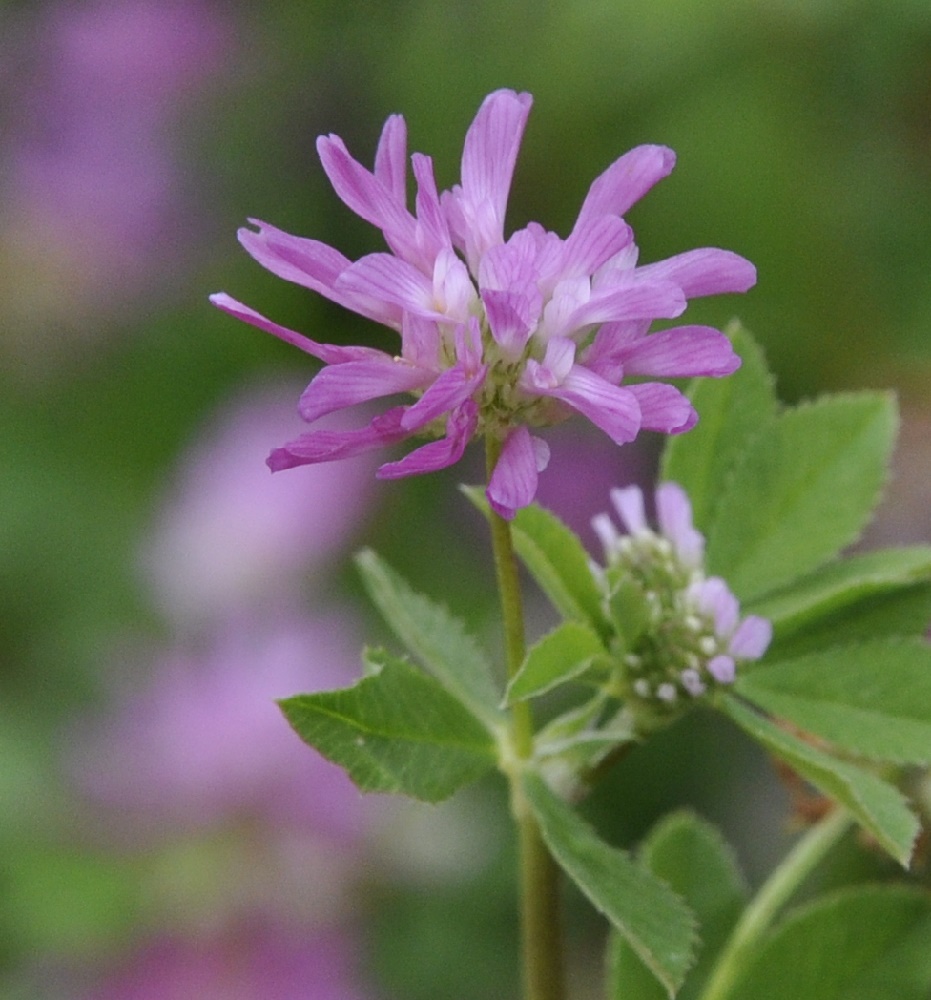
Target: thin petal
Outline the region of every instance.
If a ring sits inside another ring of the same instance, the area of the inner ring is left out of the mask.
[[[628,487],[611,489],[610,496],[619,517],[630,534],[635,535],[641,534],[649,530],[646,518],[643,491],[637,486],[633,485]]]
[[[250,219],[251,223],[259,227],[258,233],[242,227],[238,233],[239,241],[251,256],[264,267],[278,276],[313,290],[342,306],[385,325],[399,328],[401,321],[401,309],[395,304],[338,289],[337,282],[341,275],[352,263],[335,249],[319,241],[293,236],[259,220]]]
[[[563,244],[559,264],[559,278],[593,274],[600,266],[619,253],[633,242],[633,230],[618,216],[604,215],[578,221],[573,231]]]
[[[597,323],[658,318],[676,318],[686,309],[686,299],[679,285],[666,281],[642,281],[632,275],[610,287],[594,291],[588,301],[580,304],[562,320],[559,329],[552,328],[547,324],[547,335],[569,335],[574,331]]]
[[[377,417],[364,428],[349,430],[337,430],[329,428],[309,431],[281,447],[273,450],[267,460],[268,467],[274,472],[309,464],[315,464],[348,458],[398,442],[409,435],[399,427],[404,408],[396,407]]]
[[[627,388],[613,385],[582,366],[575,364],[561,385],[551,388],[533,387],[533,391],[541,395],[548,395],[560,400],[581,413],[602,430],[617,444],[624,444],[634,440],[640,428],[640,409],[637,399]]]
[[[716,655],[707,664],[708,671],[717,682],[723,684],[728,684],[734,681],[736,673],[736,668],[735,663],[732,657],[724,655]]]
[[[421,428],[443,414],[461,405],[479,388],[485,378],[486,370],[484,366],[477,373],[469,374],[461,365],[455,365],[441,373],[418,401],[407,409],[402,420],[402,426],[411,432]]]
[[[699,248],[638,268],[639,274],[676,282],[688,298],[717,294],[746,291],[756,283],[756,269],[750,262],[733,252],[715,248]]]
[[[622,364],[627,374],[666,377],[725,376],[740,368],[741,361],[728,338],[721,332],[711,327],[694,325],[677,327],[644,336],[621,345],[614,351],[604,342],[599,346],[602,352],[609,353]]]
[[[576,226],[603,215],[614,215],[621,216],[657,182],[671,172],[675,164],[675,153],[667,147],[655,145],[641,145],[631,150],[619,158],[593,182],[581,208]]]
[[[536,495],[538,480],[538,456],[531,433],[527,427],[519,426],[510,432],[505,441],[486,490],[486,496],[493,510],[501,517],[507,520],[512,519],[518,510],[530,504]]]
[[[470,399],[450,415],[447,421],[445,438],[431,442],[411,452],[399,461],[385,464],[380,467],[376,474],[379,479],[392,479],[435,471],[452,465],[461,458],[466,446],[474,435],[478,420],[478,407]]]
[[[728,650],[735,656],[742,659],[757,659],[763,655],[768,647],[772,638],[772,624],[768,619],[754,615],[749,615],[741,621],[731,639]]]
[[[660,485],[656,491],[657,518],[661,531],[673,543],[680,558],[688,565],[696,566],[701,561],[704,548],[704,537],[694,528],[691,504],[687,494],[683,488],[676,483],[667,482]]]
[[[433,378],[434,374],[383,354],[381,358],[328,366],[317,374],[302,394],[299,404],[299,411],[304,421],[311,422],[328,413],[374,399],[422,387]]]
[[[391,115],[385,122],[376,152],[374,174],[378,180],[397,202],[405,205],[407,196],[406,186],[407,138],[406,123],[402,115]]]
[[[215,293],[209,297],[210,302],[230,315],[277,337],[285,342],[302,350],[327,364],[336,365],[354,361],[382,359],[391,360],[388,355],[373,348],[357,346],[326,345],[314,341],[297,332],[276,324],[249,307],[233,299],[225,293]]]
[[[671,434],[683,433],[691,429],[698,421],[698,414],[687,397],[674,387],[665,383],[650,382],[630,385],[626,387],[636,398],[640,406],[642,429]]]
[[[390,189],[378,178],[352,157],[341,138],[334,135],[318,137],[317,151],[324,169],[337,195],[354,213],[387,233],[402,233],[411,234],[414,226],[414,219],[405,207],[403,199],[396,199],[395,190]]]
[[[390,304],[404,311],[410,311],[429,319],[444,320],[446,316],[435,307],[432,281],[410,263],[390,254],[376,253],[362,258],[343,271],[337,283],[337,290],[342,294],[360,296]]]

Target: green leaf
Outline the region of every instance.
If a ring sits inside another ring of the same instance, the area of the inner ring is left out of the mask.
[[[545,841],[554,858],[594,906],[605,915],[672,997],[678,990],[691,963],[694,938],[694,920],[688,908],[668,886],[622,850],[609,846],[577,814],[567,803],[557,797],[537,775],[527,774],[522,786],[538,821]]]
[[[854,765],[837,759],[796,737],[741,703],[732,696],[727,696],[718,703],[728,716],[771,753],[786,763],[802,777],[830,797],[844,805],[890,854],[904,866],[908,863],[919,825],[898,790],[875,775]]]
[[[931,546],[917,546],[910,548],[896,548],[865,553],[832,563],[797,581],[788,587],[754,602],[745,608],[745,612],[758,614],[771,620],[777,636],[786,636],[817,619],[822,618],[864,598],[905,588],[916,583],[931,580]]]
[[[345,768],[356,785],[363,791],[398,792],[430,802],[441,801],[463,785],[476,779],[495,766],[496,748],[484,726],[434,679],[401,660],[380,652],[377,658],[382,668],[346,689],[294,696],[279,703],[287,719],[301,738],[328,759]]]
[[[687,434],[668,437],[660,465],[660,480],[677,482],[689,493],[695,526],[707,533],[712,523],[722,487],[750,441],[776,414],[776,401],[772,377],[759,347],[748,332],[735,323],[730,333],[736,351],[742,358],[741,369],[723,379],[699,378],[692,383],[688,394],[700,417],[698,425]]]
[[[731,849],[714,827],[687,811],[671,814],[657,826],[643,845],[641,855],[651,871],[670,885],[694,911],[698,919],[701,942],[698,961],[678,996],[678,1000],[691,1000],[696,997],[718,952],[727,939],[747,900],[748,890]],[[608,964],[609,974],[608,1000],[658,1000],[664,995],[654,978],[624,939],[614,932],[609,942]]]
[[[838,892],[797,910],[769,935],[754,962],[740,978],[729,995],[735,1000],[908,1000],[926,1000],[931,994],[931,899],[926,892],[902,886],[859,886]]]
[[[542,638],[530,648],[520,669],[508,686],[507,697],[508,704],[542,694],[560,684],[584,673],[592,664],[595,658],[606,653],[600,638],[587,626],[575,621],[566,621]]]
[[[777,632],[761,666],[780,659],[791,658],[839,645],[885,637],[924,635],[931,617],[931,583],[921,583],[869,596],[816,620],[785,636]],[[746,663],[744,669],[757,669],[757,664]]]
[[[888,394],[865,393],[832,396],[785,412],[752,442],[744,458],[724,488],[707,541],[708,572],[723,576],[741,601],[751,601],[817,568],[858,537],[879,498],[897,426],[894,399]]]
[[[590,558],[579,538],[557,516],[536,504],[519,510],[510,525],[515,550],[537,583],[563,617],[588,624],[602,635],[607,634],[607,625],[601,605],[601,594],[589,566]],[[482,491],[464,487],[463,492],[472,503],[488,517],[490,512]]]
[[[498,707],[500,696],[493,679],[491,664],[461,621],[444,608],[412,590],[406,582],[371,550],[362,550],[356,558],[366,589],[387,623],[405,646],[437,679],[440,683],[491,730],[495,730],[504,718]]]
[[[771,713],[846,750],[871,759],[920,764],[931,764],[931,645],[921,639],[887,640],[835,648],[796,659],[778,662],[739,677],[735,685],[737,692]]]

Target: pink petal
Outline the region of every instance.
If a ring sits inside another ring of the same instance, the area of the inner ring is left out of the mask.
[[[549,395],[562,401],[585,416],[608,435],[616,444],[624,444],[634,440],[640,428],[640,409],[637,399],[628,388],[613,385],[582,366],[574,365],[562,384],[552,388],[532,387],[538,395]]]
[[[598,268],[633,242],[632,229],[618,216],[602,215],[580,220],[562,247],[559,264],[559,278],[592,275]]]
[[[530,94],[518,94],[509,90],[499,90],[486,97],[466,134],[461,169],[461,188],[453,189],[466,223],[466,251],[471,267],[476,268],[481,255],[491,246],[503,242],[503,231],[508,195],[517,155],[532,102]]]
[[[272,451],[266,463],[273,472],[305,465],[345,459],[403,440],[409,434],[399,427],[404,408],[396,407],[375,418],[366,427],[353,430],[336,430],[327,428],[309,431],[283,446]]]
[[[234,317],[273,335],[291,345],[295,346],[327,364],[336,365],[356,361],[383,359],[391,360],[385,353],[369,347],[332,345],[320,344],[301,334],[272,322],[251,308],[233,299],[225,293],[215,293],[209,297],[211,303]]]
[[[342,272],[336,286],[339,293],[349,296],[358,296],[382,302],[429,319],[444,320],[448,318],[436,308],[432,282],[412,264],[390,254],[376,253],[362,258]]]
[[[622,363],[627,374],[665,377],[726,376],[740,367],[741,361],[728,338],[715,328],[697,325],[676,327],[644,336],[620,346],[613,353],[604,341],[600,346],[603,351]]]
[[[550,335],[567,334],[593,324],[618,321],[678,317],[686,307],[686,299],[680,287],[668,281],[643,281],[631,274],[610,287],[593,291],[590,299],[576,307],[565,319],[559,329],[549,329]]]
[[[328,413],[374,399],[422,387],[430,382],[433,377],[432,373],[382,354],[378,359],[350,362],[326,367],[317,374],[302,394],[299,404],[299,411],[304,421],[311,422]]]
[[[452,465],[461,458],[465,448],[475,433],[478,421],[478,409],[474,401],[468,400],[448,417],[446,428],[446,437],[429,443],[411,452],[399,461],[385,464],[380,467],[376,474],[379,479],[392,479],[435,471]]]
[[[687,494],[683,488],[676,483],[664,482],[656,489],[657,518],[661,531],[673,544],[680,558],[688,565],[697,566],[701,561],[704,550],[704,536],[694,528],[691,504]]]
[[[732,657],[724,655],[717,655],[711,659],[707,665],[708,671],[717,682],[723,684],[728,684],[733,682],[736,674],[736,667]]]
[[[488,484],[486,496],[492,509],[502,518],[509,520],[513,518],[517,510],[529,505],[535,497],[538,483],[539,461],[549,457],[535,446],[534,440],[527,427],[519,426],[508,434]]]
[[[643,491],[637,486],[633,485],[628,487],[611,489],[610,496],[618,515],[629,533],[635,535],[649,531],[645,510]]]
[[[754,615],[749,615],[741,621],[730,641],[729,650],[734,656],[744,659],[757,659],[763,655],[768,647],[772,638],[772,623],[767,619]]]
[[[318,137],[317,150],[324,169],[337,195],[354,213],[386,232],[411,233],[415,221],[405,207],[404,200],[396,197],[399,188],[390,189],[379,179],[351,156],[342,139],[334,135]],[[392,185],[397,181],[392,177]]]
[[[678,389],[665,383],[650,382],[625,386],[636,398],[640,406],[642,429],[671,434],[683,433],[694,427],[698,420],[698,415],[691,403]]]
[[[416,431],[443,414],[461,405],[480,387],[485,378],[486,370],[484,366],[477,372],[471,375],[459,364],[442,372],[426,390],[421,398],[407,409],[402,420],[402,427],[409,431]]]
[[[675,153],[666,147],[654,145],[642,145],[631,150],[617,160],[593,182],[580,210],[576,228],[581,224],[603,215],[614,215],[621,216],[657,182],[671,172],[675,164]]]
[[[352,263],[336,250],[319,241],[295,237],[258,220],[249,221],[260,228],[257,233],[245,228],[239,229],[238,236],[243,246],[257,262],[278,276],[306,287],[345,307],[377,322],[397,328],[401,321],[401,310],[397,305],[363,295],[347,293],[335,287],[340,276]]]
[[[756,269],[749,261],[732,252],[715,248],[698,248],[637,269],[638,273],[653,278],[673,281],[680,285],[687,298],[724,293],[744,292],[756,283]]]
[[[391,115],[385,122],[376,152],[374,174],[377,179],[399,204],[406,204],[407,194],[406,186],[407,140],[406,123],[402,115]]]

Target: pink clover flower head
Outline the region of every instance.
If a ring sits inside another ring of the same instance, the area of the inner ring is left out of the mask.
[[[649,526],[643,492],[636,486],[611,490],[612,502],[626,533],[620,533],[608,514],[597,514],[592,523],[605,551],[605,566],[595,570],[604,592],[606,607],[622,639],[621,682],[634,698],[669,712],[734,681],[740,663],[761,658],[771,642],[772,628],[770,621],[754,614],[741,618],[739,601],[722,578],[704,574],[704,536],[693,526],[691,504],[685,491],[676,483],[662,483],[655,492],[658,531]]]
[[[511,180],[532,97],[501,89],[487,96],[465,136],[460,184],[438,193],[429,156],[410,157],[417,190],[413,213],[406,200],[407,127],[399,115],[387,119],[371,171],[354,159],[338,136],[321,136],[316,147],[336,194],[351,210],[380,229],[390,252],[374,253],[353,262],[325,243],[288,234],[260,220],[238,234],[245,249],[264,267],[398,333],[400,346],[390,351],[322,344],[285,329],[222,292],[210,297],[217,307],[306,351],[326,365],[301,396],[300,413],[311,424],[327,413],[399,393],[413,394],[415,403],[394,407],[362,428],[337,435],[314,428],[272,452],[268,462],[273,470],[341,458],[417,436],[438,439],[379,469],[379,477],[392,478],[439,470],[456,462],[471,438],[488,435],[502,444],[487,493],[491,506],[505,518],[532,501],[549,454],[533,431],[580,413],[619,445],[632,441],[642,428],[676,434],[692,427],[698,418],[688,399],[664,379],[728,375],[741,363],[725,335],[707,326],[687,325],[649,334],[653,320],[678,318],[692,297],[748,290],[755,282],[754,266],[734,253],[708,247],[640,267],[632,232],[622,215],[674,167],[675,155],[666,147],[645,145],[624,154],[592,183],[572,231],[564,239],[535,222],[505,237],[504,222]]]

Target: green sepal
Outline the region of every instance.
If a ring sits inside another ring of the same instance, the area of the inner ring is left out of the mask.
[[[355,559],[368,593],[387,623],[413,656],[455,697],[475,716],[483,721],[490,731],[495,731],[504,719],[499,707],[500,695],[495,685],[491,663],[462,622],[445,608],[413,590],[404,579],[371,550],[362,550]]]
[[[533,578],[564,618],[585,623],[603,636],[608,634],[609,628],[601,606],[602,594],[591,572],[589,555],[576,534],[555,515],[535,503],[517,512],[510,524],[514,548]],[[487,518],[491,512],[483,491],[473,487],[462,487],[464,494]]]
[[[735,594],[744,602],[759,598],[818,568],[855,540],[871,516],[884,482],[897,426],[896,406],[892,395],[875,393],[833,395],[783,412],[751,442],[742,460],[725,483],[707,539],[706,562],[709,573],[723,576]]]
[[[677,1000],[691,1000],[697,996],[716,958],[745,906],[749,893],[733,851],[714,827],[688,811],[680,811],[667,817],[656,826],[641,847],[640,855],[646,865],[683,898],[697,916],[701,941],[696,965],[689,973]],[[665,994],[655,979],[623,937],[612,932],[608,945],[608,1000],[660,1000]]]
[[[506,700],[508,704],[540,695],[563,683],[581,675],[589,669],[597,657],[605,655],[606,651],[598,635],[588,626],[576,621],[566,621],[544,636],[529,649],[522,665],[508,685]]]
[[[381,651],[368,651],[369,673],[351,687],[341,690],[299,695],[278,702],[290,725],[304,741],[345,770],[362,791],[402,793],[431,803],[442,800],[462,786],[481,777],[496,765],[496,746],[484,725],[436,681],[406,662]]]
[[[623,646],[624,651],[630,651],[649,626],[651,622],[651,608],[642,587],[629,577],[626,576],[615,582],[611,581],[607,604],[609,614],[614,630],[614,640]]]
[[[686,435],[672,435],[667,438],[660,465],[659,480],[676,482],[688,492],[692,506],[693,522],[698,529],[707,533],[714,519],[722,488],[750,442],[775,416],[777,405],[772,378],[760,347],[748,332],[735,322],[727,331],[742,362],[741,366],[734,374],[722,379],[696,378],[689,387],[688,395],[700,417],[698,425]]]
[[[877,641],[834,648],[795,659],[778,662],[738,677],[735,690],[773,715],[784,719],[846,751],[875,760],[899,763],[931,764],[931,646],[922,638]]]
[[[672,889],[626,852],[605,843],[571,806],[556,796],[538,775],[527,773],[521,783],[552,856],[578,888],[624,938],[671,997],[675,995],[693,961],[695,927],[692,912]]]
[[[864,828],[903,866],[907,866],[919,827],[918,821],[897,789],[874,774],[846,761],[842,761],[798,738],[733,697],[729,695],[719,699],[719,707],[750,736],[823,793],[846,807]]]
[[[728,994],[729,1000],[924,1000],[931,996],[931,898],[925,891],[905,886],[858,886],[838,891],[795,910],[765,939],[758,954]]]

